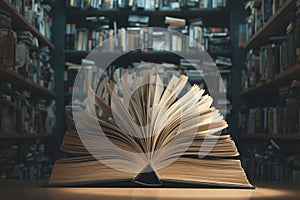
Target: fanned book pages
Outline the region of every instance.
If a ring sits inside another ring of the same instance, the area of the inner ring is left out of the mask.
[[[171,185],[176,186],[198,186],[233,187],[252,188],[238,158],[239,153],[230,135],[223,135],[219,132],[227,127],[227,123],[216,108],[212,107],[212,98],[196,85],[188,87],[187,77],[183,75],[171,77],[169,82],[164,85],[160,76],[154,73],[143,73],[142,75],[134,77],[125,76],[116,84],[105,78],[99,84],[96,93],[90,88],[88,92],[88,97],[85,102],[86,108],[78,113],[72,113],[76,124],[77,131],[66,131],[61,150],[73,156],[61,159],[55,163],[49,183],[53,185],[62,185],[137,186],[159,186],[166,187]]]

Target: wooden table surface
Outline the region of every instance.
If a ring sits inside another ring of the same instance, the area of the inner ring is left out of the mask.
[[[7,200],[60,200],[110,200],[129,199],[140,200],[138,199],[149,200],[178,200],[182,199],[186,200],[191,199],[236,199],[238,200],[243,199],[283,199],[287,200],[294,199],[300,200],[300,184],[282,183],[275,183],[271,182],[265,183],[254,183],[257,189],[221,189],[199,188],[113,188],[69,187],[62,188],[58,187],[42,187],[37,184],[34,185],[23,182],[14,183],[0,182],[0,200]]]

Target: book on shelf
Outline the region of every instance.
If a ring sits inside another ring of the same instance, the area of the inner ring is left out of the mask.
[[[219,66],[224,66],[231,67],[232,65],[232,63],[231,58],[223,56],[217,56],[215,60],[216,65]]]
[[[74,82],[76,78],[78,71],[79,70],[81,66],[77,64],[70,63],[66,63],[66,65],[67,69],[64,72],[64,78],[65,92],[72,92],[72,91],[76,92],[77,90],[74,86]]]
[[[39,85],[44,87],[50,90],[54,90],[54,71],[51,66],[50,61],[50,54],[49,47],[45,46],[39,46],[38,39],[34,37],[29,31],[23,31],[17,33],[16,38],[16,42],[14,47],[15,51],[15,64],[12,69],[26,78],[31,80]]]
[[[164,23],[167,24],[173,24],[180,25],[184,25],[186,24],[186,20],[181,18],[177,18],[173,17],[165,16],[165,20]]]
[[[291,124],[287,120],[287,110],[284,106],[278,105],[280,106],[272,107],[262,107],[264,108],[258,107],[249,109],[248,113],[245,116],[247,120],[246,122],[245,120],[246,126],[247,128],[243,130],[244,134],[262,133],[267,134],[267,133],[276,134],[293,133],[297,133],[297,131],[291,132],[290,133],[287,129],[288,124]],[[298,112],[294,110],[294,113],[298,114]]]
[[[180,59],[180,64],[178,65],[178,69],[184,74],[189,77],[188,78],[189,82],[194,83],[196,83],[201,89],[205,89],[206,86],[204,82],[204,74],[203,70],[199,68],[201,61],[198,59]]]
[[[205,42],[204,35],[204,30],[205,30],[203,26],[204,26],[203,20],[201,18],[197,18],[199,19],[190,20],[189,33],[189,47],[193,48],[194,47],[198,44],[199,45],[203,47],[204,47]]]
[[[279,145],[272,140],[268,142],[263,143],[258,143],[250,146],[250,145],[245,146],[243,156],[241,156],[241,160],[247,174],[250,180],[255,181],[275,181],[288,182],[299,183],[300,174],[299,165],[300,167],[299,159],[299,155],[294,153],[291,155],[287,155],[281,150],[283,145]]]
[[[76,24],[66,24],[65,39],[65,49],[68,50],[75,50],[75,42],[76,28]]]
[[[214,27],[205,27],[201,19],[195,19],[190,21],[189,35],[190,39],[189,43],[189,47],[193,48],[197,47],[197,46],[210,52],[215,52],[230,51],[230,38],[228,28]]]
[[[220,74],[230,74],[231,73],[231,69],[227,66],[218,66],[218,71],[219,69]]]
[[[91,41],[89,37],[89,30],[85,28],[80,28],[78,29],[77,30],[77,45],[76,49],[79,51],[88,51],[86,50],[93,48],[88,44],[92,43],[89,41]]]
[[[186,6],[189,7],[193,8],[197,7],[202,8],[212,8],[212,0],[187,0],[186,2]]]
[[[1,99],[0,101],[1,105],[1,114],[0,118],[1,122],[0,127],[0,132],[10,134],[26,134],[37,135],[42,133],[53,134],[55,130],[56,123],[55,110],[55,101],[48,101],[41,99],[32,100],[32,98],[29,91],[19,91],[12,87],[12,85],[8,83],[1,83],[1,91],[0,89]]]
[[[3,10],[0,9],[0,65],[5,66],[12,68],[14,65],[15,52],[14,49],[14,42],[16,33],[11,29],[12,25],[12,20],[10,15]]]
[[[25,17],[26,20],[34,27],[44,36],[49,40],[51,39],[52,18],[50,16],[51,6],[46,1],[42,0],[30,0],[32,1],[24,0],[12,0],[14,1],[9,1],[10,4]]]
[[[288,66],[292,66],[300,63],[299,55],[300,47],[300,42],[299,38],[300,34],[300,17],[298,17],[296,22],[291,22],[287,27],[287,55],[290,55],[288,56],[287,57],[287,64]]]
[[[15,54],[14,43],[16,35],[16,33],[10,29],[4,28],[0,28],[0,51],[1,49],[0,58],[0,65],[5,66],[12,69],[15,64]]]
[[[262,6],[261,4],[262,10],[262,19],[263,23],[265,23],[271,18],[274,13],[273,8],[274,7],[275,11],[277,6],[278,1],[268,0],[262,0]]]
[[[289,64],[288,61],[295,57],[296,53],[295,48],[293,52],[288,44],[286,36],[271,37],[269,38],[272,43],[266,44],[268,45],[261,46],[259,50],[252,50],[248,51],[247,58],[246,66],[244,72],[246,77],[243,84],[245,89],[246,88],[256,85],[258,83],[263,82],[274,79],[276,75],[281,73],[296,65],[295,62]]]
[[[227,5],[227,0],[212,0],[212,8],[225,8]]]
[[[293,98],[287,98],[286,101],[286,118],[288,119],[286,125],[286,131],[290,133],[295,133],[299,132],[299,99]]]
[[[117,91],[122,93],[122,100],[116,92],[113,82],[105,80],[99,84],[97,91],[89,89],[88,94],[90,103],[94,102],[99,112],[98,116],[94,117],[86,109],[73,113],[74,120],[77,125],[81,123],[85,124],[89,131],[84,132],[84,138],[95,144],[87,148],[98,148],[97,153],[104,159],[100,163],[96,155],[91,154],[86,148],[78,132],[70,131],[66,132],[61,149],[74,157],[60,159],[55,164],[49,181],[50,185],[101,185],[120,184],[124,183],[128,186],[164,186],[168,184],[204,186],[235,187],[252,188],[236,156],[239,155],[236,147],[229,135],[219,135],[215,133],[227,127],[227,124],[216,108],[211,107],[212,97],[204,95],[204,91],[195,85],[189,89],[184,90],[188,79],[184,74],[178,77],[173,76],[167,84],[167,90],[162,85],[162,78],[156,71],[152,73],[146,70],[143,74],[132,79],[128,77],[127,81],[146,81],[155,80],[150,84],[145,84],[134,92],[134,99],[125,91],[130,91],[132,85],[125,80],[121,81],[122,89]],[[121,154],[113,150],[111,145],[96,145],[101,139],[106,138],[120,149]],[[188,145],[187,138],[192,139],[191,144],[178,159],[174,158],[183,146]],[[111,98],[117,98],[113,104],[102,97],[104,87]],[[124,114],[117,125],[112,114],[121,112]],[[119,166],[121,171],[105,165],[106,162],[115,163]],[[208,148],[212,142],[216,142],[211,151],[200,149],[204,146]],[[103,135],[94,129],[100,124],[104,129]],[[127,109],[124,103],[126,99],[131,101],[131,106]],[[169,162],[173,157],[173,162],[166,166],[162,166],[163,162]],[[181,105],[185,106],[183,112],[177,112]],[[136,127],[144,127],[145,123],[151,125],[141,129]],[[210,140],[206,145],[204,139]],[[126,165],[131,171],[126,171]],[[171,143],[172,148],[167,148]],[[150,154],[150,157],[143,157]],[[195,132],[191,130],[195,127]],[[198,157],[203,154],[203,158]],[[140,162],[134,161],[136,158]],[[163,114],[164,109],[167,113]],[[157,154],[153,152],[161,152]]]
[[[178,9],[182,7],[184,3],[184,1],[180,0],[171,0],[170,4],[170,8],[173,9]]]
[[[167,27],[169,29],[167,30],[172,30],[172,32],[169,32],[170,44],[170,51],[175,51],[179,52],[182,51],[186,51],[188,48],[187,44],[188,38],[184,36],[183,38],[181,34],[187,35],[188,31],[188,26],[178,25],[172,24]]]
[[[240,114],[240,120],[242,120],[244,124],[240,126],[244,128],[242,132],[247,133],[264,133],[279,134],[283,134],[287,133],[294,134],[300,133],[299,125],[300,123],[300,109],[299,102],[300,98],[299,91],[299,81],[295,80],[291,82],[290,86],[283,86],[278,89],[278,93],[276,99],[275,97],[275,102],[269,102],[274,105],[263,107],[257,107],[244,110],[242,114]]]
[[[149,16],[133,15],[129,15],[128,19],[129,25],[129,26],[136,27],[147,27],[149,24]]]
[[[245,37],[245,41],[247,41],[266,23],[276,14],[279,9],[285,5],[285,1],[279,0],[267,0],[255,1],[249,0],[245,5],[245,10],[249,9],[251,10],[251,14],[246,18],[246,22],[245,33],[246,31]]]
[[[77,64],[69,62],[66,63],[66,69],[64,72],[64,85],[65,89],[64,89],[66,94],[74,94],[82,95],[86,94],[87,90],[87,85],[91,85],[95,84],[96,74],[100,72],[101,68],[97,70],[95,70],[94,65],[95,67],[95,62],[90,60],[85,59],[81,59],[81,64]],[[85,82],[82,82],[84,83],[83,87],[80,88],[75,86],[74,83],[76,78],[81,81],[85,80],[89,80]],[[78,73],[80,69],[81,71],[82,72]]]
[[[159,74],[165,74],[164,79],[171,78],[171,76],[174,72],[174,70],[178,70],[189,77],[189,81],[197,84],[203,89],[207,86],[205,86],[203,77],[213,76],[215,78],[214,72],[213,74],[204,73],[200,66],[201,66],[201,61],[197,59],[181,59],[179,64],[170,63],[166,62],[160,63],[155,63],[155,66],[160,67],[158,71]],[[65,92],[70,95],[72,92],[76,94],[85,94],[87,91],[87,87],[83,87],[79,88],[74,86],[74,82],[80,68],[82,72],[79,78],[83,80],[86,78],[92,82],[96,82],[96,77],[91,75],[99,73],[102,70],[96,72],[92,69],[95,65],[94,61],[88,62],[88,60],[83,59],[81,64],[77,64],[68,62],[66,64],[66,69],[64,73]],[[144,61],[139,62],[135,62],[127,65],[123,65],[119,63],[110,65],[108,69],[105,72],[106,75],[116,82],[118,82],[124,74],[125,74],[133,67],[139,70],[143,69],[149,65]],[[219,64],[218,69],[221,75],[218,79],[217,85],[212,88],[220,93],[230,92],[231,84],[231,78],[230,76],[231,70],[228,66],[220,65]],[[169,74],[167,68],[171,70]]]
[[[16,32],[10,28],[12,28],[12,23],[13,23],[9,14],[4,11],[0,10],[0,63],[1,67],[7,68],[16,72],[38,84],[52,91],[54,87],[54,72],[50,64],[49,47],[45,46],[40,46],[37,38],[33,36],[31,32],[27,31],[20,31]]]
[[[50,16],[51,6],[46,4],[47,5],[41,5],[41,7],[37,9],[41,10],[40,11],[38,14],[39,17],[41,18],[36,21],[41,21],[38,27],[39,32],[49,40],[51,40],[52,21],[51,14]]]
[[[24,1],[22,0],[9,0],[8,2],[19,12],[23,14],[24,14]]]
[[[186,19],[174,17],[166,16],[164,22],[167,26],[168,32],[161,29],[150,27],[147,28],[149,21],[149,16],[129,15],[128,22],[130,26],[126,27],[118,27],[117,23],[113,21],[113,27],[110,27],[108,21],[100,25],[96,28],[90,25],[90,19],[84,27],[71,23],[66,24],[65,43],[65,50],[88,51],[92,50],[100,45],[102,49],[107,52],[122,51],[140,49],[143,51],[155,50],[180,51],[190,51],[204,49],[213,52],[231,52],[230,38],[228,28],[214,27],[204,27],[201,19],[191,19],[189,27],[186,23]],[[166,42],[159,41],[160,36]],[[182,33],[177,35],[176,32]]]
[[[1,166],[1,180],[46,180],[49,178],[53,164],[53,161],[46,154],[46,143],[40,139],[35,139],[37,140],[18,143],[15,142],[7,144],[1,144],[0,153],[0,158],[1,162],[6,164]]]

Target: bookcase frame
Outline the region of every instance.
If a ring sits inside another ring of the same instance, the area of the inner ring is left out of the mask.
[[[273,163],[277,163],[277,167],[286,168],[287,165],[286,160],[283,163],[280,159],[288,159],[292,156],[299,155],[299,149],[300,133],[262,133],[253,131],[253,132],[240,133],[239,138],[239,145],[241,145],[245,148],[241,155],[245,159],[245,163],[242,162],[249,176],[255,179],[264,179],[264,181],[271,181],[268,179],[278,179],[277,175],[272,173],[270,169],[265,171],[265,174],[256,174],[257,167],[265,166],[266,163],[271,163],[273,158],[267,158],[262,162],[260,157],[255,157],[253,152],[256,152],[256,156],[260,153],[264,155],[269,155],[266,153],[267,144],[269,149],[273,145],[274,151],[277,157]],[[285,70],[275,75],[273,79],[268,79],[268,80],[256,83],[255,85],[245,89],[242,89],[240,93],[243,102],[252,106],[266,105],[270,106],[274,106],[271,99],[278,95],[278,88],[287,85],[295,79],[300,77],[300,64],[293,65],[295,66],[290,66]],[[246,42],[241,51],[245,52],[251,49],[255,50],[259,50],[261,46],[270,43],[269,38],[278,35],[286,35],[287,20],[286,15],[290,12],[296,10],[296,0],[287,0],[283,6],[277,10],[277,12]],[[249,150],[245,147],[250,144],[253,151],[251,156]],[[287,172],[282,170],[282,180]],[[262,1],[256,1],[256,4],[260,4]],[[274,148],[275,145],[278,145],[279,149]],[[243,113],[242,108],[239,112]]]
[[[57,153],[58,155],[60,141],[58,141],[58,136],[57,132],[49,133],[44,133],[40,132],[35,134],[24,133],[20,133],[0,132],[0,139],[1,145],[5,144],[6,145],[16,144],[17,145],[28,145],[28,142],[36,141],[37,139],[42,140],[45,145],[46,152],[51,152],[51,156],[46,153],[48,158],[49,155],[50,160],[53,161],[57,159]],[[15,71],[4,65],[0,65],[0,76],[1,82],[9,82],[18,90],[26,90],[30,91],[31,97],[36,98],[36,97],[47,100],[55,98],[54,91],[42,86],[28,78],[26,78],[20,74]],[[32,35],[38,39],[40,46],[45,46],[49,47],[51,53],[55,50],[55,45],[48,39],[40,33],[38,29],[28,22],[24,15],[23,15],[14,7],[11,4],[8,0],[0,0],[0,8],[9,14],[12,20],[12,30],[16,32],[21,31],[29,31]],[[47,2],[51,4],[51,1]]]
[[[51,99],[54,98],[54,92],[40,85],[29,79],[24,77],[16,72],[7,68],[8,67],[0,64],[0,75],[1,81],[10,81],[18,89],[24,90],[29,90],[33,96],[38,97],[43,97],[47,99]],[[17,31],[29,31],[33,36],[37,37],[40,43],[47,46],[52,50],[55,50],[55,45],[38,31],[33,25],[29,23],[25,17],[15,8],[6,0],[0,0],[0,7],[5,11],[11,15],[12,21],[12,30]],[[1,133],[0,139],[11,139],[16,140],[14,139],[35,138],[55,138],[56,134],[51,135],[43,133],[39,133],[34,135],[15,133],[12,135],[9,133]]]
[[[295,11],[296,7],[296,0],[287,0],[283,6],[248,40],[244,46],[244,50],[254,49],[258,49],[264,44],[268,41],[268,38],[274,35],[286,34],[286,27],[284,22],[286,14],[291,11]],[[278,74],[276,74],[274,78],[264,82],[260,82],[255,85],[245,89],[240,92],[245,102],[251,101],[254,97],[258,101],[260,101],[259,96],[270,95],[276,95],[278,87],[289,83],[296,78],[300,77],[300,64],[295,65],[290,67],[286,70]],[[300,137],[300,133],[285,133],[281,134],[267,133],[247,133],[241,136],[241,138],[254,140],[255,139],[262,140],[260,139],[270,140],[268,139],[283,140],[298,140]]]
[[[127,8],[115,9],[83,9],[66,7],[65,1],[55,1],[52,5],[53,30],[52,34],[53,38],[52,40],[56,48],[53,52],[53,64],[55,71],[56,88],[55,90],[57,106],[57,119],[59,136],[62,140],[65,129],[64,119],[65,101],[70,96],[64,90],[64,77],[65,62],[70,61],[79,60],[84,57],[90,52],[86,51],[81,51],[65,50],[65,43],[63,35],[65,34],[65,25],[70,17],[70,16],[79,19],[84,19],[85,16],[99,15],[103,15],[114,18],[121,18],[130,14],[145,15],[150,15],[150,21],[152,17],[159,19],[161,18],[160,22],[153,24],[150,23],[151,26],[164,26],[163,16],[170,15],[175,17],[202,18],[206,18],[206,25],[211,26],[219,26],[228,27],[230,31],[231,43],[232,48],[231,51],[209,52],[212,55],[230,56],[232,60],[232,68],[231,73],[232,87],[230,96],[231,102],[233,106],[229,121],[231,125],[230,129],[233,138],[237,138],[238,136],[237,130],[238,112],[241,106],[242,99],[240,94],[241,88],[240,81],[241,83],[241,70],[240,65],[245,62],[244,56],[244,52],[238,48],[238,24],[243,23],[243,19],[248,14],[243,11],[244,5],[242,1],[227,0],[227,8],[193,8],[150,10],[132,10]],[[153,52],[136,52],[137,56],[151,57],[172,59],[173,54],[166,52]],[[116,52],[106,52],[105,55],[112,56]],[[120,23],[125,23],[126,17],[122,18]]]

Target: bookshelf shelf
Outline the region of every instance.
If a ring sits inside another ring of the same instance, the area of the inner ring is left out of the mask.
[[[211,8],[221,3],[216,4],[211,1],[207,8],[197,8],[197,5],[193,8],[188,7],[188,4],[184,3],[180,9],[162,8],[149,10],[137,8],[102,8],[98,9],[94,8],[81,8],[80,4],[65,2],[58,5],[64,12],[64,19],[66,27],[59,26],[56,30],[61,29],[65,29],[65,34],[67,37],[63,45],[60,45],[62,41],[55,42],[57,48],[64,46],[59,49],[63,52],[60,66],[67,64],[59,69],[68,72],[68,66],[76,65],[80,65],[82,60],[88,56],[91,51],[79,51],[74,49],[88,49],[89,45],[81,47],[77,37],[72,37],[80,32],[102,32],[107,35],[107,30],[116,32],[115,29],[119,32],[124,28],[126,31],[126,45],[128,45],[128,35],[136,37],[134,30],[128,27],[140,27],[139,23],[135,23],[128,19],[130,15],[135,15],[149,17],[147,24],[150,27],[170,28],[170,30],[182,31],[176,29],[172,29],[171,25],[165,22],[165,17],[172,17],[182,19],[186,22],[185,26],[187,31],[181,32],[188,36],[192,36],[191,31],[200,32],[204,31],[211,32],[230,32],[227,36],[234,35],[234,29],[232,17],[232,3],[228,0],[225,7]],[[120,42],[116,47],[110,48],[105,47],[106,52],[101,52],[102,56],[108,60],[112,60],[112,69],[119,67],[124,70],[133,63],[144,61],[146,62],[165,63],[180,65],[182,60],[176,53],[178,53],[186,59],[198,59],[203,52],[198,52],[186,41],[182,41],[182,47],[169,46],[170,49],[181,49],[181,52],[167,51],[140,51],[122,52]],[[230,38],[232,40],[214,41],[216,46],[209,46],[208,35],[203,34],[202,37],[208,41],[205,44],[207,48],[215,51],[207,52],[212,58],[221,60],[221,57],[227,57],[232,60],[234,56],[233,51],[236,48],[233,46],[235,38]],[[66,106],[70,99],[70,93],[63,93],[65,101],[61,102]],[[230,78],[231,74],[231,69],[229,65],[229,72],[224,73],[224,78]],[[99,61],[95,59],[96,65],[102,67],[103,62]],[[202,26],[204,29],[193,30],[196,26]],[[217,45],[224,46],[228,45],[228,48],[216,48]],[[198,76],[194,81],[200,83]],[[103,25],[102,29],[97,30],[95,27],[100,27]],[[86,17],[89,17],[94,20],[87,20]],[[217,37],[222,35],[214,36],[212,33],[211,37]],[[103,18],[96,19],[96,17],[103,17]],[[105,36],[101,41],[106,40]],[[96,46],[93,42],[91,46]],[[219,29],[212,29],[210,28],[221,28]],[[141,32],[139,34],[147,35]],[[124,52],[125,56],[121,56]],[[89,58],[93,59],[93,55]],[[224,65],[222,69],[226,69]],[[142,23],[141,27],[145,26]],[[62,33],[57,32],[58,35]],[[199,22],[202,21],[203,25]]]
[[[174,53],[167,51],[135,51],[130,53],[128,58],[133,59],[139,59],[146,58],[144,59],[155,57],[160,57],[168,59],[172,59],[178,56]],[[64,50],[65,55],[67,60],[71,61],[76,62],[80,61],[81,58],[85,58],[88,54],[92,52],[93,51],[84,51],[68,50]],[[196,52],[191,50],[191,51],[176,52],[179,53],[186,58],[195,58],[199,55],[200,51]],[[231,57],[231,52],[229,51],[216,51],[212,52],[207,52],[211,57],[218,56],[227,56]],[[118,56],[126,52],[101,52],[101,55],[104,55],[108,57],[106,58]]]
[[[6,0],[0,0],[0,5],[1,9],[3,9],[11,15],[13,21],[12,26],[13,26],[13,30],[18,31],[29,31],[40,40],[41,43],[48,46],[53,49],[56,47],[44,36],[33,26],[29,23],[23,15],[18,11]]]
[[[68,50],[64,50],[65,54],[70,57],[75,56],[87,56],[91,51],[86,51]],[[155,54],[162,55],[160,54],[169,55],[173,55],[174,53],[167,51],[136,51],[132,53],[141,54]],[[214,51],[206,52],[209,54],[213,56],[216,55],[224,55],[229,56],[233,53],[230,51],[223,50],[219,51]],[[195,51],[191,50],[189,51],[184,51],[180,52],[183,54],[190,55],[195,55],[201,51]],[[117,52],[117,51],[113,52],[101,52],[102,54],[113,55],[122,53],[121,51]]]
[[[118,62],[125,64],[129,64],[132,62],[136,62],[142,60],[146,61],[151,61],[155,60],[157,62],[169,62],[174,63],[174,61],[178,60],[178,56],[175,51],[174,53],[169,51],[139,51],[123,52],[119,51],[121,52],[101,52],[101,55],[104,56],[108,59],[112,58],[113,59],[126,53],[126,57],[120,57],[120,59]],[[74,51],[67,50],[63,51],[65,52],[66,59],[76,63],[80,62],[81,59],[86,57],[89,53],[96,53],[98,52],[84,51]],[[197,52],[189,51],[184,51],[182,52],[176,52],[178,53],[185,58],[189,59],[190,58],[192,59],[197,57],[199,55],[200,51],[196,53]]]
[[[17,133],[0,133],[0,139],[35,139],[39,138],[48,139],[55,139],[57,136],[53,134],[47,134],[43,133],[35,134],[21,133],[23,134]]]
[[[54,93],[46,88],[39,85],[31,80],[24,77],[16,72],[6,68],[5,66],[1,66],[0,64],[0,73],[1,81],[7,81],[18,86],[18,88],[23,89],[29,90],[29,91],[38,96],[45,96],[50,97],[54,96]]]
[[[276,134],[272,133],[268,134],[264,133],[248,133],[246,134],[241,136],[242,138],[249,139],[272,139],[289,140],[300,140],[300,133],[280,133]]]
[[[270,80],[268,80],[264,83],[259,83],[252,87],[248,88],[241,92],[242,95],[245,96],[253,95],[266,92],[270,93],[275,92],[277,91],[277,87],[288,83],[294,79],[294,78],[298,78],[300,75],[300,65],[298,64],[281,73],[276,75],[274,79]]]
[[[104,52],[106,51],[101,52],[101,54],[110,55],[118,55],[124,53],[129,53],[135,55],[141,54],[142,55],[154,55],[152,54],[161,55],[165,55],[163,56],[171,55],[175,55],[173,54],[177,51],[154,51],[148,50],[150,51],[132,51],[126,52],[118,51],[114,51],[108,52],[110,51]],[[88,51],[65,50],[65,54],[70,57],[75,56],[86,56],[90,53],[96,53],[98,52]],[[200,52],[200,51],[196,53],[195,51],[183,51],[181,52],[177,52],[178,53],[185,55],[195,55]],[[223,53],[228,53],[229,55],[229,52],[225,52]],[[216,54],[218,53],[213,53]]]
[[[84,9],[73,7],[67,7],[66,10],[66,17],[67,21],[74,23],[84,23],[84,18],[88,16],[95,16],[102,15],[106,16],[111,19],[118,20],[122,24],[126,23],[127,19],[129,15],[135,15],[148,16],[151,18],[155,18],[155,20],[150,21],[150,26],[157,27],[165,27],[163,20],[164,17],[169,15],[173,17],[177,17],[181,18],[184,17],[188,22],[192,19],[197,19],[201,18],[208,24],[216,26],[225,27],[229,26],[229,20],[226,20],[230,17],[230,12],[229,8],[193,8],[171,9],[158,9],[154,10],[134,9],[128,9],[124,8],[116,9],[94,9],[90,8],[88,9]]]
[[[74,13],[81,15],[92,15],[101,13],[106,14],[116,14],[116,13],[120,14],[120,12],[124,15],[128,14],[132,14],[153,15],[158,15],[162,16],[170,14],[181,15],[219,15],[229,15],[229,12],[230,13],[228,8],[193,8],[171,9],[166,9],[162,8],[154,10],[134,9],[119,8],[103,9],[92,9],[94,8],[85,9],[74,7],[67,7],[68,12],[67,13],[70,17]]]
[[[54,95],[54,82],[57,78],[56,73],[55,61],[56,57],[52,56],[56,51],[58,46],[53,44],[49,39],[53,29],[50,30],[53,19],[51,14],[52,4],[55,2],[51,0],[43,1],[28,1],[20,0],[16,1],[6,0],[0,0],[0,25],[3,29],[0,35],[0,42],[1,50],[3,54],[0,59],[0,68],[1,96],[5,97],[0,103],[1,122],[0,139],[1,147],[0,151],[2,166],[2,173],[6,179],[16,179],[21,180],[26,179],[43,179],[47,178],[51,171],[51,166],[59,152],[58,144],[60,138],[56,122],[57,111],[56,104],[58,94]],[[17,169],[12,172],[11,169]]]
[[[231,57],[232,55],[232,51],[228,50],[221,50],[219,51],[212,51],[208,52],[209,54],[213,56],[216,55],[227,56]]]
[[[261,28],[249,39],[244,46],[244,49],[249,49],[257,47],[264,43],[266,41],[268,41],[268,38],[275,35],[279,35],[286,34],[286,28],[287,24],[286,21],[286,17],[285,17],[288,12],[296,9],[296,1],[294,0],[287,0],[284,6],[280,8],[274,16]]]

